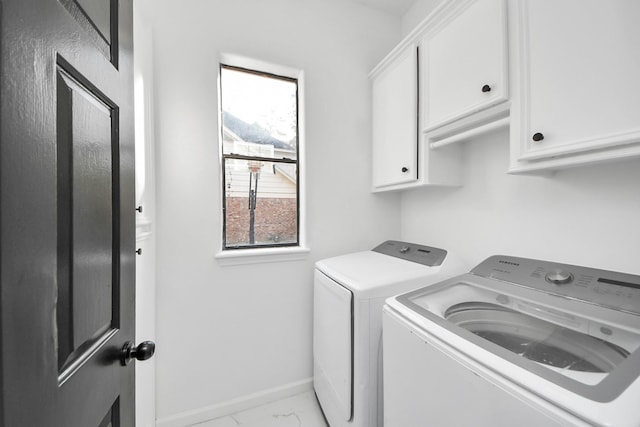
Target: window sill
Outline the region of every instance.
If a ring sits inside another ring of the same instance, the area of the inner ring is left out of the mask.
[[[294,261],[306,259],[310,249],[303,247],[298,246],[294,247],[270,248],[226,250],[216,254],[215,258],[221,266],[227,266],[279,262]]]

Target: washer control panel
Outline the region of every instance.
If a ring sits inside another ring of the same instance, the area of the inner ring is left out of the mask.
[[[497,255],[489,258],[474,268],[471,273],[480,276],[512,283],[516,285],[537,289],[544,292],[596,304],[615,309],[640,315],[640,276],[610,271],[524,258]]]
[[[374,248],[373,251],[387,255],[422,264],[431,267],[440,266],[446,257],[448,251],[441,249],[422,245],[400,241],[388,240]]]
[[[545,276],[545,280],[551,283],[558,285],[571,283],[574,279],[573,274],[568,271],[564,270],[557,270],[548,272]]]

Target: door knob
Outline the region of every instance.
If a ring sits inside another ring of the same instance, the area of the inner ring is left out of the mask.
[[[147,360],[153,356],[155,351],[155,343],[152,341],[145,341],[141,343],[135,348],[134,345],[131,341],[127,341],[122,348],[120,356],[120,360],[122,365],[124,366],[128,365],[130,361],[134,358],[141,361]]]
[[[491,87],[490,86],[485,84],[482,88],[483,89],[481,89],[483,93],[486,93],[491,91]]]

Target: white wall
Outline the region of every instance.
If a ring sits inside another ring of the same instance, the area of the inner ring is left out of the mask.
[[[517,176],[505,174],[508,167],[508,135],[505,130],[467,143],[464,149],[464,186],[456,189],[428,188],[407,192],[402,196],[402,238],[416,240],[448,249],[461,256],[470,268],[493,254],[514,255],[640,274],[640,159],[576,168],[560,171],[549,177]]]
[[[415,0],[411,8],[403,15],[401,23],[401,32],[403,37],[407,35],[437,6],[445,0]]]
[[[370,93],[367,73],[400,40],[400,20],[349,2],[305,0],[191,0],[187,1],[155,0],[154,53],[157,160],[157,300],[157,417],[162,425],[176,425],[226,411],[233,400],[301,381],[308,386],[312,371],[312,264],[320,258],[370,248],[384,240],[399,237],[399,194],[370,194],[371,173],[370,132]],[[218,53],[233,53],[304,70],[306,82],[306,169],[309,255],[306,260],[245,266],[220,266],[213,256],[221,249],[221,198],[218,153],[217,93],[216,82]]]
[[[151,23],[152,0],[134,0],[134,65],[136,156],[136,206],[142,206],[143,212],[136,212],[136,247],[142,250],[142,255],[136,257],[136,319],[135,343],[149,340],[156,341],[155,329],[156,321],[156,289],[155,268],[156,264],[155,253],[156,246],[154,229],[155,204],[153,98],[153,66],[152,49],[153,45]],[[156,357],[142,363],[136,362],[136,426],[143,427],[153,426],[155,419],[155,373]]]

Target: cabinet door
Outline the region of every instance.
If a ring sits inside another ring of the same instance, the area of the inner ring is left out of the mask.
[[[476,0],[470,3],[465,1],[460,12],[453,14],[450,20],[445,20],[440,28],[423,39],[422,46],[425,59],[421,66],[425,83],[423,92],[424,106],[425,132],[502,102],[508,98],[507,67],[506,9],[504,0]]]
[[[576,163],[576,156],[589,157],[590,162],[611,157],[611,150],[619,148],[627,152],[640,138],[640,27],[637,22],[640,17],[640,2],[636,0],[578,0],[568,1],[546,0],[519,0],[521,52],[519,57],[522,70],[520,128],[517,160],[549,159],[557,163]]]
[[[378,188],[396,184],[402,184],[416,181],[418,177],[417,172],[417,136],[418,132],[417,123],[417,47],[412,44],[403,50],[378,74],[373,77],[373,187]]]

